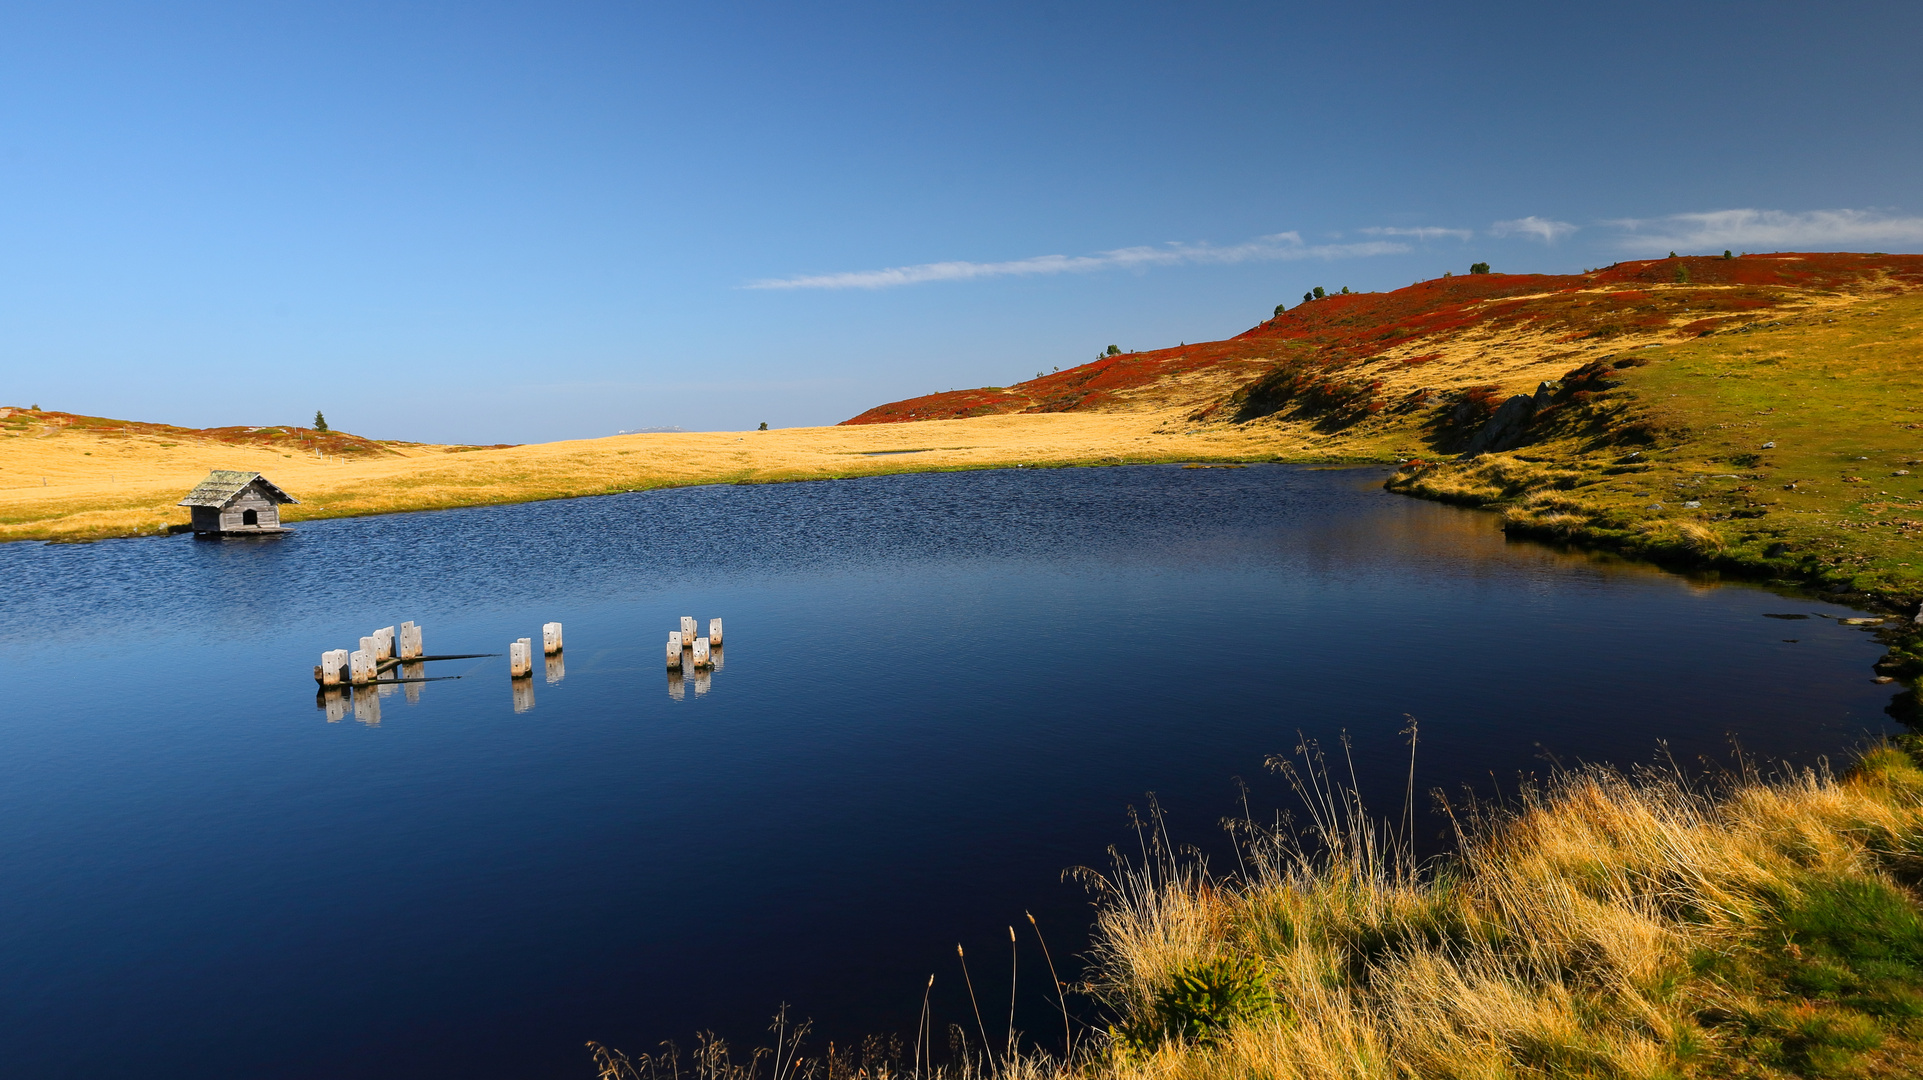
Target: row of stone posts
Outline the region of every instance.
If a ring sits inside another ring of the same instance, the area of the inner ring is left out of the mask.
[[[392,663],[419,659],[424,656],[421,627],[409,620],[397,628],[392,626],[378,629],[359,640],[359,648],[354,650],[339,649],[323,652],[317,672],[317,679],[323,688],[345,685],[363,686],[375,682],[381,670]]]

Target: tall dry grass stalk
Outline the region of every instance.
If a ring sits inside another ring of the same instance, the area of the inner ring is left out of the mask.
[[[792,1022],[784,1005],[768,1028],[774,1045],[754,1048],[742,1055],[710,1032],[697,1036],[695,1050],[684,1058],[677,1045],[664,1043],[658,1053],[631,1055],[591,1040],[587,1045],[598,1080],[1058,1080],[1068,1072],[1060,1060],[1039,1051],[1027,1052],[1014,1045],[1003,1055],[993,1055],[986,1046],[972,1046],[960,1026],[950,1024],[948,1060],[938,1065],[918,1042],[912,1058],[904,1058],[904,1048],[898,1038],[869,1036],[851,1049],[838,1049],[831,1041],[823,1052],[803,1048],[812,1026],[807,1022]]]

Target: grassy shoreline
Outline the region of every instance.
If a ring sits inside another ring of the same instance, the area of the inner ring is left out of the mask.
[[[1274,766],[1296,786],[1305,827],[1236,821],[1237,871],[1219,875],[1197,854],[1177,854],[1156,818],[1145,822],[1141,861],[1118,856],[1110,873],[1085,875],[1098,901],[1088,970],[1073,991],[1094,1005],[1102,1021],[1061,1043],[1041,1032],[1024,1045],[979,1045],[965,1026],[952,1026],[943,1064],[930,1064],[937,1033],[924,1026],[912,1042],[876,1037],[838,1052],[802,1048],[808,1026],[779,1023],[777,1050],[738,1054],[706,1035],[685,1067],[674,1050],[633,1057],[590,1041],[595,1073],[611,1080],[764,1080],[824,1080],[1438,1080],[1895,1078],[1923,1073],[1923,747],[1910,738],[1870,747],[1843,773],[1822,767],[1763,773],[1748,765],[1708,781],[1665,770],[1590,767],[1559,773],[1500,806],[1445,806],[1457,838],[1454,854],[1419,864],[1407,845],[1414,819],[1395,825],[1368,817],[1354,792],[1329,775],[1312,748]]]
[[[1380,454],[1325,453],[1304,445],[1303,434],[1283,428],[1202,431],[1167,410],[1151,413],[1002,416],[904,425],[636,435],[510,447],[476,449],[385,443],[359,455],[322,459],[275,447],[237,447],[210,441],[129,437],[66,428],[0,442],[0,477],[49,477],[49,486],[0,487],[0,540],[74,541],[161,534],[187,520],[186,510],[172,505],[213,467],[261,471],[303,501],[282,513],[286,522],[527,502],[706,484],[773,483],[971,469],[1197,462],[1387,460]]]
[[[1719,573],[1789,591],[1804,591],[1891,616],[1879,632],[1890,651],[1877,670],[1912,687],[1900,710],[1918,721],[1914,686],[1923,673],[1923,342],[1923,295],[1888,296],[1854,309],[1774,321],[1762,331],[1707,337],[1611,357],[1569,373],[1516,450],[1461,459],[1415,459],[1403,465],[1387,484],[1390,491],[1499,512],[1511,535],[1614,552],[1666,566]]]

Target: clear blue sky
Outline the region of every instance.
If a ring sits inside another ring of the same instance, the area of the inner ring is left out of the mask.
[[[1312,286],[1388,289],[1487,259],[1499,270],[1567,271],[1676,250],[1923,250],[1923,4],[1013,4],[267,3],[13,3],[0,8],[0,402],[197,425],[304,422],[320,407],[337,427],[378,437],[477,442],[547,440],[666,425],[713,429],[833,423],[879,402],[934,390],[1006,382],[1091,359],[1106,344],[1142,349],[1239,333]]]

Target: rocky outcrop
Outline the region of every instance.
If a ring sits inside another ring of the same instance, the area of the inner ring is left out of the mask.
[[[1538,397],[1530,395],[1516,395],[1506,400],[1486,422],[1473,435],[1462,456],[1466,459],[1485,453],[1509,450],[1519,444],[1530,421],[1538,410]]]

